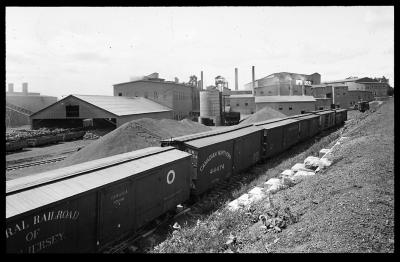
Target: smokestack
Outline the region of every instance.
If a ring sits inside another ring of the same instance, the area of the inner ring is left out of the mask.
[[[292,80],[292,79],[289,80],[290,86],[289,95],[292,96],[293,94]]]
[[[201,71],[201,86],[200,90],[203,90],[204,88],[203,75],[203,71]]]
[[[9,83],[8,86],[8,91],[9,93],[13,93],[14,91],[14,84],[13,83]]]
[[[333,84],[332,87],[332,104],[335,104],[335,89]]]
[[[303,80],[302,87],[302,96],[305,96],[305,89],[304,82]]]
[[[24,94],[27,94],[28,92],[28,83],[22,83],[22,90]]]
[[[252,94],[255,95],[255,66],[252,66]]]
[[[235,89],[237,92],[238,88],[238,70],[239,69],[235,68]]]

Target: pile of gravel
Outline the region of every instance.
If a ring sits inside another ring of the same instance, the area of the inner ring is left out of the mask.
[[[281,118],[286,117],[286,115],[280,112],[268,107],[266,107],[262,109],[253,114],[241,122],[240,124],[250,124],[258,122],[264,121],[275,118]]]
[[[148,118],[142,118],[144,119],[135,120],[127,123],[100,138],[79,151],[71,155],[59,164],[64,167],[88,161],[128,152],[152,146],[160,146],[160,140],[168,138],[212,130],[209,127],[189,120],[185,120],[179,121],[168,119],[157,120]]]

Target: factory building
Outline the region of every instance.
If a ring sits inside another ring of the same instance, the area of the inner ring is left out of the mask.
[[[312,96],[256,96],[255,99],[256,111],[258,111],[265,107],[269,107],[284,114],[288,116],[300,114],[311,111],[315,110],[316,104],[316,99]]]
[[[116,128],[127,122],[142,118],[165,119],[172,119],[173,115],[172,109],[154,102],[148,99],[141,97],[125,97],[111,96],[89,95],[70,95],[43,109],[38,111],[30,116],[32,129],[36,129],[42,127],[82,127],[85,119],[90,119],[95,128]]]
[[[199,90],[197,80],[189,84],[183,83],[179,83],[179,81],[176,77],[174,81],[165,81],[165,79],[159,78],[159,73],[154,73],[150,75],[133,81],[113,85],[113,96],[134,97],[141,97],[146,98],[172,109],[173,111],[173,119],[180,120],[184,118],[192,118],[199,115],[199,105],[200,101],[199,96]]]
[[[319,101],[317,103],[317,108],[319,109],[322,103],[325,110],[326,104],[325,106],[326,101],[324,102],[320,99],[330,99],[331,103],[336,105],[336,107],[345,108],[349,108],[348,88],[346,85],[340,84],[320,84],[316,85],[312,85],[305,88],[305,94],[313,96],[315,98],[319,98]]]
[[[40,93],[28,92],[28,83],[22,83],[22,92],[16,92],[14,89],[14,84],[9,82],[8,87],[8,91],[6,91],[6,113],[5,117],[6,123],[6,127],[16,127],[30,124],[29,115],[56,102],[58,97],[40,95]]]
[[[372,92],[368,91],[356,90],[349,90],[348,93],[348,99],[349,107],[354,107],[354,105],[360,101],[367,101],[369,102],[374,100],[374,96]]]
[[[226,97],[225,100],[225,107],[226,112],[239,112],[242,118],[246,115],[248,115],[252,114],[256,112],[255,97],[251,94],[233,94],[231,95]]]
[[[334,85],[340,84],[348,86],[348,90],[351,91],[359,90],[362,91],[367,91],[372,92],[373,96],[376,97],[386,97],[389,86],[388,82],[381,82],[377,80],[367,77],[360,78],[354,77],[356,78],[350,78],[341,80],[329,81],[323,82],[326,84],[336,84]]]
[[[274,73],[260,79],[254,80],[254,95],[257,96],[291,96],[289,95],[299,96],[304,94],[304,88],[313,84],[320,84],[321,80],[321,75],[318,73],[314,73],[310,75],[284,72]],[[253,81],[249,83],[244,85],[246,90],[251,90],[253,85]],[[253,69],[253,78],[254,76],[254,67]]]
[[[331,109],[332,102],[332,98],[315,98],[316,102],[315,103],[315,109],[318,110],[324,110]]]

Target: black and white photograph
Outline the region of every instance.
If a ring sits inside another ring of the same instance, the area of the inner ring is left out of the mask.
[[[234,6],[225,6],[5,6],[5,177],[5,251],[9,254],[35,253],[145,254],[254,253],[266,256],[272,253],[395,253],[394,85],[395,75],[394,48],[394,5],[268,6]]]

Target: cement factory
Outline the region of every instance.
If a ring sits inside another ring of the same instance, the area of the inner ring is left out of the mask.
[[[386,78],[353,77],[335,81],[321,82],[321,76],[318,72],[309,75],[285,72],[274,73],[256,80],[254,66],[252,66],[252,80],[239,90],[238,81],[238,68],[234,69],[235,80],[234,90],[230,89],[227,80],[221,75],[216,76],[214,85],[204,86],[204,74],[201,70],[199,81],[196,75],[191,75],[188,82],[180,82],[177,77],[172,82],[159,77],[159,73],[133,78],[128,82],[113,84],[113,96],[91,95],[69,95],[58,101],[56,97],[47,96],[28,92],[28,83],[23,83],[22,92],[14,92],[14,83],[9,83],[6,95],[6,127],[12,127],[30,125],[33,130],[44,127],[49,128],[82,127],[85,123],[89,123],[95,127],[107,127],[116,128],[127,122],[141,118],[168,119],[182,120],[186,118],[210,126],[221,126],[237,124],[256,112],[264,108],[280,112],[287,116],[318,110],[334,108],[352,109],[359,101],[371,101],[378,97],[385,97],[390,87]]]

